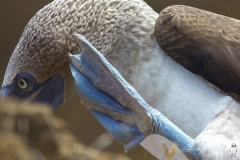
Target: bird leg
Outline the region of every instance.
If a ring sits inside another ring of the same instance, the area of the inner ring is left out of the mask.
[[[152,134],[158,134],[177,144],[178,146],[189,159],[200,159],[197,148],[194,142],[194,140],[187,135],[162,114],[147,104],[144,100],[131,85],[130,86],[114,67],[105,59],[103,55],[96,50],[85,38],[80,35],[77,35],[84,50],[81,55],[71,55],[70,53],[71,69],[72,73],[75,79],[76,91],[82,99],[84,104],[102,124],[105,128],[116,140],[125,145],[125,151],[132,149],[149,135]]]

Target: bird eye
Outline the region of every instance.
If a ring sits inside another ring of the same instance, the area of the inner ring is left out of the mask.
[[[26,89],[28,86],[28,84],[26,80],[22,78],[20,78],[19,80],[18,78],[17,84],[20,89]]]
[[[18,88],[19,92],[23,93],[24,91],[24,94],[27,92],[31,91],[34,87],[36,83],[36,82],[35,78],[31,75],[25,72],[23,72],[21,73],[16,76],[14,85],[14,87],[15,85],[17,90]]]

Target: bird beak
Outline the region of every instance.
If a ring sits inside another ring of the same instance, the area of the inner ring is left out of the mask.
[[[16,85],[16,80],[14,79],[11,85],[5,86],[2,87],[0,96],[2,100],[3,99],[9,97],[18,98],[16,99],[25,100],[31,102],[44,103],[48,105],[53,109],[55,109],[63,104],[64,94],[64,80],[62,76],[60,74],[56,73],[50,77],[42,83],[35,82],[34,87],[33,86],[32,90],[25,91],[19,90],[19,89]]]

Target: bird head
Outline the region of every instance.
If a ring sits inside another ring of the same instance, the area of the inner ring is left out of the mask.
[[[78,4],[73,1],[54,1],[46,6],[38,12],[35,15],[26,26],[20,39],[9,61],[5,74],[2,86],[1,97],[13,96],[13,97],[30,101],[34,101],[49,104],[53,109],[61,105],[74,94],[74,80],[70,71],[68,57],[68,52],[75,53],[80,53],[81,47],[74,36],[74,32],[81,31],[81,27],[77,28],[78,23],[74,22],[72,18],[74,15],[73,11]]]
[[[114,51],[123,52],[127,52],[126,50],[133,47],[120,47],[125,44],[129,44],[129,41],[135,41],[152,31],[154,20],[156,16],[152,9],[142,1],[136,0],[131,1],[125,0],[120,1],[116,0],[97,1],[93,0],[55,0],[46,6],[35,14],[25,28],[21,37],[9,61],[5,74],[2,86],[1,97],[12,96],[26,100],[47,103],[54,108],[61,105],[75,93],[75,89],[74,79],[71,74],[69,64],[68,53],[77,54],[81,53],[82,48],[75,34],[81,34],[87,39],[104,55],[111,55]],[[152,16],[146,13],[154,13]],[[134,42],[137,44],[142,45],[138,42]],[[148,15],[148,19],[144,16]],[[126,38],[127,36],[132,38]],[[115,46],[120,46],[119,48]]]
[[[68,36],[71,31],[69,31],[63,27],[53,27],[59,25],[64,25],[61,21],[57,21],[57,18],[52,17],[54,15],[49,15],[50,17],[44,17],[47,19],[43,19],[46,11],[42,10],[33,17],[28,24],[25,29],[9,61],[5,74],[2,86],[1,95],[2,97],[11,96],[18,98],[27,100],[47,103],[54,108],[61,105],[63,102],[74,94],[74,82],[69,69],[67,53],[70,52],[74,52],[78,47],[72,36]]]

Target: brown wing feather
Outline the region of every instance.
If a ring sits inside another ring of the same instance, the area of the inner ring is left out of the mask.
[[[230,93],[235,93],[240,95],[240,21],[235,19],[191,7],[176,5],[178,6],[171,6],[163,10],[160,14],[156,22],[155,30],[155,34],[159,43],[163,50],[175,60],[187,69],[194,73],[199,75],[225,92]]]

